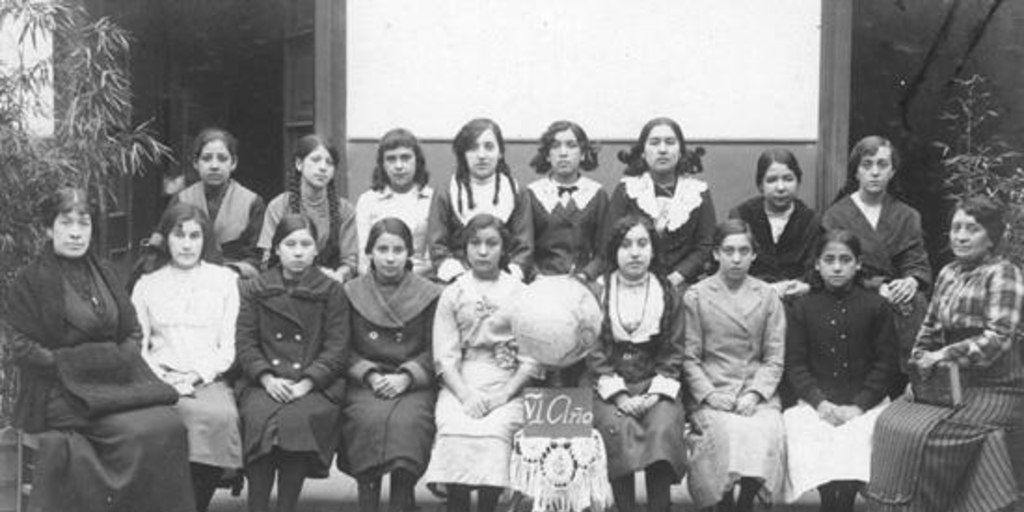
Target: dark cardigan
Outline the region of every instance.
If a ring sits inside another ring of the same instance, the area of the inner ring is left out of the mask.
[[[20,371],[20,385],[14,413],[14,425],[28,432],[37,432],[44,429],[48,393],[57,380],[54,351],[70,347],[65,325],[65,309],[63,281],[57,258],[52,248],[48,248],[36,262],[23,269],[14,280],[10,290],[8,320],[15,331],[12,346],[13,358]],[[96,268],[115,302],[118,315],[118,323],[115,340],[119,343],[138,343],[140,336],[135,311],[119,276],[110,264],[90,255],[86,256]]]
[[[794,203],[794,209],[777,243],[772,237],[771,226],[764,208],[764,197],[757,196],[742,203],[729,213],[729,218],[739,218],[746,222],[750,227],[757,244],[757,256],[750,268],[750,275],[770,283],[792,279],[809,280],[808,274],[813,270],[815,248],[822,232],[820,216],[797,198]]]

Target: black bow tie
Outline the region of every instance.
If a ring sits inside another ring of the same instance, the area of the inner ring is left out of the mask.
[[[574,186],[558,186],[558,196],[560,197],[565,194],[569,194],[571,198],[571,195],[578,190],[578,186],[572,185]]]

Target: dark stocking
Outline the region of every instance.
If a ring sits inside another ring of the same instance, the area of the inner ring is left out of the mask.
[[[206,512],[223,471],[220,467],[197,463],[190,463],[191,479],[195,496],[196,508],[198,512]]]
[[[415,507],[415,499],[414,490],[417,478],[413,473],[402,469],[396,469],[391,472],[390,485],[389,512],[411,512]]]
[[[469,512],[470,506],[470,490],[468,486],[455,484],[449,484],[446,486],[447,498],[447,512]]]
[[[266,455],[246,465],[246,476],[249,483],[247,503],[249,512],[269,512],[269,503],[271,491],[273,484],[274,470],[273,455]]]
[[[617,508],[619,512],[632,512],[636,511],[635,481],[633,473],[615,479],[611,482],[614,500]]]
[[[502,488],[490,486],[482,486],[478,488],[478,512],[493,512],[497,509],[498,501],[502,492]]]
[[[306,455],[302,454],[279,452],[277,456],[278,466],[278,487],[277,512],[295,512],[300,494],[306,477],[307,467]]]
[[[671,507],[670,496],[670,489],[674,476],[674,472],[669,464],[663,462],[652,464],[645,469],[645,480],[648,504],[647,508],[649,512],[669,512]]]
[[[732,489],[731,489],[722,494],[722,498],[715,508],[715,512],[734,512],[736,509],[736,504],[734,498],[734,494]]]
[[[860,487],[860,483],[855,481],[842,481],[834,483],[837,486],[834,511],[839,512],[853,512],[857,493]]]
[[[832,512],[837,510],[836,505],[837,490],[835,482],[829,482],[818,487],[818,491],[820,496],[820,503],[819,512]]]
[[[740,492],[736,507],[737,512],[752,512],[754,500],[758,492],[761,487],[761,483],[756,479],[748,477],[744,477],[740,479]]]
[[[361,512],[378,512],[380,503],[381,476],[371,476],[369,477],[361,477],[357,479],[358,487],[358,498],[359,508]]]

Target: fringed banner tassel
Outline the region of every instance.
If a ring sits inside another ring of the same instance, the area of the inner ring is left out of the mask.
[[[610,485],[607,478],[607,463],[604,445],[600,435],[595,429],[589,437],[563,438],[524,437],[521,432],[516,434],[511,462],[511,487],[533,499],[533,512],[579,512],[589,507],[593,512],[600,512],[608,508],[612,501]]]

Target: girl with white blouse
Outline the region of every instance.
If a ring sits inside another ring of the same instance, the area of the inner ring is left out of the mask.
[[[176,407],[189,431],[191,472],[198,511],[206,511],[223,471],[242,467],[242,452],[238,414],[232,392],[222,377],[234,360],[235,327],[239,306],[239,297],[235,273],[225,267],[209,262],[217,247],[207,215],[200,208],[187,203],[176,203],[161,216],[155,247],[158,253],[157,269],[141,277],[135,286],[132,297],[142,332],[142,355],[158,377],[176,389],[180,396]]]

